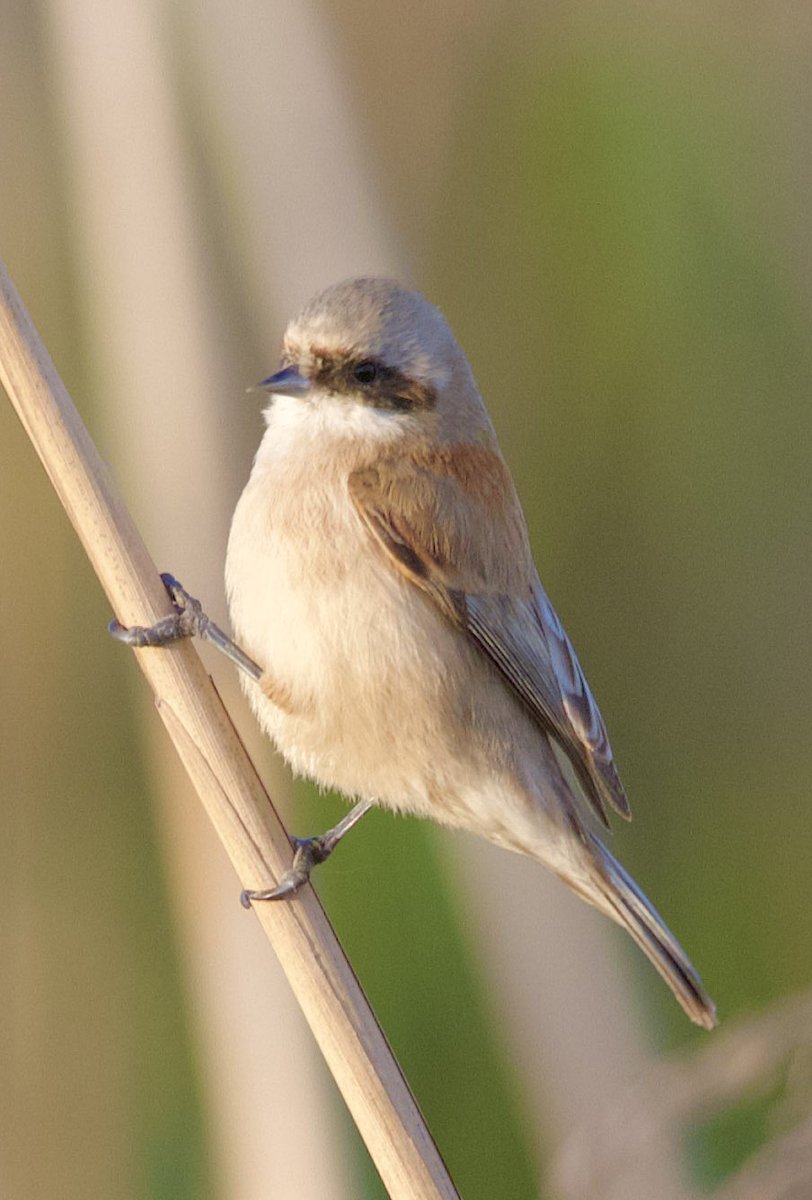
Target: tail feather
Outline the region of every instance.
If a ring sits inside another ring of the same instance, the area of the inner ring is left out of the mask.
[[[608,914],[626,929],[668,985],[690,1019],[706,1029],[712,1029],[717,1023],[715,1005],[704,989],[701,981],[685,952],[651,903],[625,870],[595,836],[588,834],[599,874],[595,881],[600,889]]]

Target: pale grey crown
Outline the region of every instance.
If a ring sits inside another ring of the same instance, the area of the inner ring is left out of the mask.
[[[290,324],[287,337],[297,342],[310,341],[311,345],[379,358],[390,366],[414,375],[423,382],[443,386],[454,360],[462,354],[444,316],[421,295],[387,278],[365,277],[337,283],[313,298]]]

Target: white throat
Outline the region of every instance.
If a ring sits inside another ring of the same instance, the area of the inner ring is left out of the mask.
[[[323,452],[330,446],[375,442],[382,447],[392,445],[417,428],[415,420],[407,414],[382,410],[347,397],[315,392],[308,397],[295,397],[282,394],[275,396],[263,413],[267,427],[258,456],[278,459],[292,452],[304,452],[309,445]]]

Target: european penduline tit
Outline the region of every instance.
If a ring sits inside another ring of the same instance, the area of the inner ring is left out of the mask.
[[[709,1029],[715,1024],[715,1008],[683,950],[640,889],[589,827],[608,824],[608,811],[630,816],[603,722],[573,648],[535,572],[521,505],[465,356],[441,313],[420,295],[386,279],[362,278],[336,284],[314,298],[286,328],[281,369],[259,386],[270,395],[263,438],[232,522],[226,562],[227,595],[238,648],[207,620],[200,607],[168,576],[179,615],[151,630],[113,631],[132,644],[153,644],[196,631],[213,640],[243,668],[243,686],[259,722],[295,771],[357,800],[354,809],[327,835],[298,841],[293,868],[276,888],[245,895],[246,902],[289,896],[373,803],[469,830],[545,864],[581,897],[624,927],[652,962],[692,1021]]]

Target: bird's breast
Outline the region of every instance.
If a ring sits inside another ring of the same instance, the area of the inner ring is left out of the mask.
[[[366,561],[360,523],[340,482],[315,476],[293,488],[265,473],[255,472],[238,504],[231,529],[227,559],[227,584],[232,621],[238,639],[261,666],[300,692],[319,683],[329,664],[340,652],[341,644],[351,639],[354,622],[350,619],[354,596],[359,619],[374,605],[369,596],[370,565]]]
[[[296,769],[346,792],[401,795],[405,776],[422,774],[416,758],[437,742],[437,723],[457,702],[465,704],[469,652],[463,641],[427,598],[394,570],[362,522],[349,496],[345,480],[317,470],[292,488],[269,472],[255,471],[235,511],[229,542],[226,575],[232,621],[238,642],[269,676],[265,692],[249,685],[248,695],[263,726]],[[385,773],[400,771],[397,781]]]

